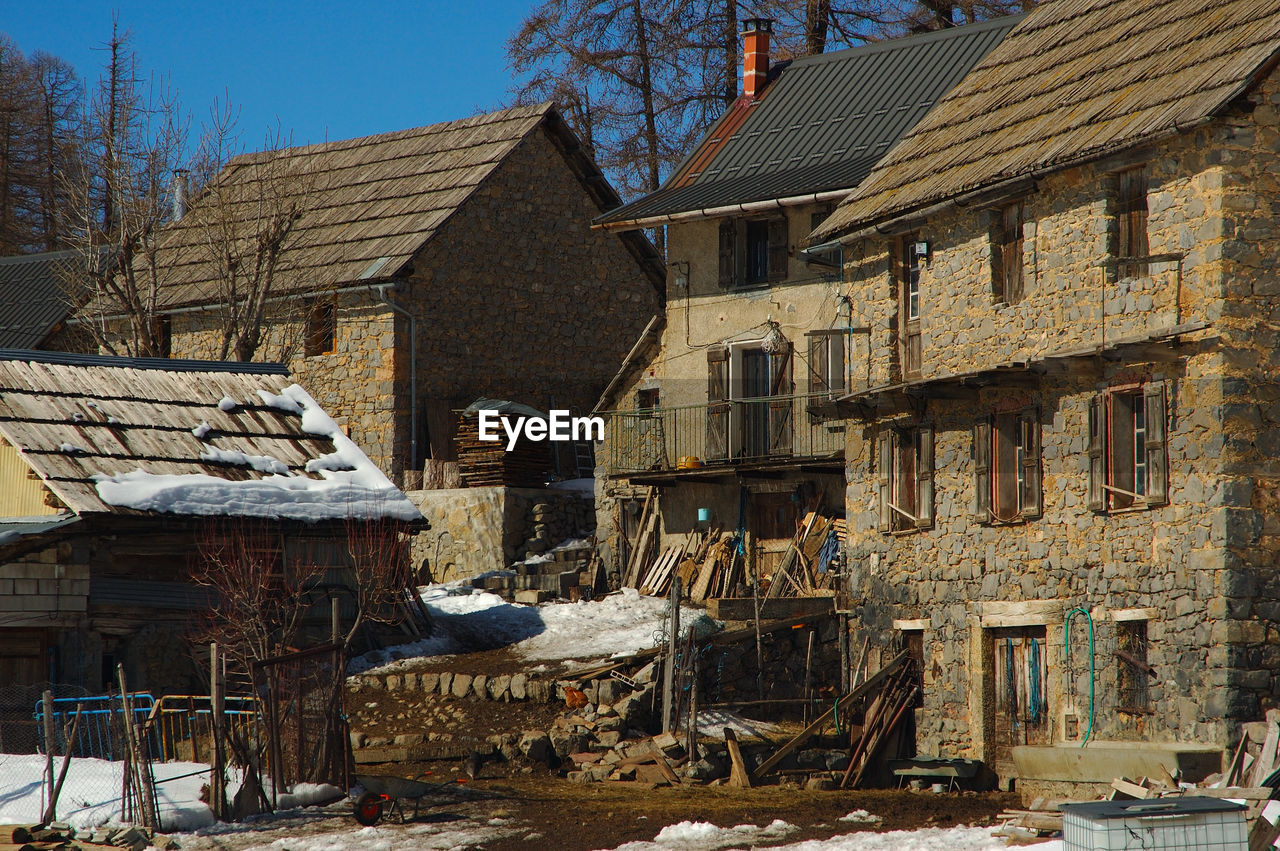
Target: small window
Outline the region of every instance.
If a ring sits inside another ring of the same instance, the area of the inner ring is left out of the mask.
[[[659,406],[660,392],[659,388],[639,389],[636,394],[636,407],[639,412],[651,412]]]
[[[1020,200],[1002,207],[993,214],[991,239],[992,249],[992,283],[993,299],[997,302],[1011,304],[1020,300],[1023,294],[1024,202]]]
[[[723,219],[719,228],[719,284],[726,289],[738,286],[752,286],[784,280],[788,275],[789,252],[787,218],[780,217],[769,219]]]
[[[921,300],[920,285],[922,253],[917,249],[925,243],[919,242],[917,234],[907,234],[895,240],[892,263],[898,292],[898,322],[899,360],[903,377],[913,377],[919,374],[921,367]]]
[[[330,354],[335,350],[336,328],[336,305],[332,299],[318,298],[311,301],[306,328],[305,353],[307,357]]]
[[[880,529],[884,532],[896,532],[928,528],[933,525],[933,429],[924,425],[911,428],[888,428],[879,437],[879,453]]]
[[[1096,511],[1149,507],[1167,504],[1168,498],[1166,431],[1167,427],[1165,389],[1164,382],[1152,382],[1140,387],[1115,389],[1095,396],[1090,402],[1088,422],[1090,471],[1089,484],[1089,507]]]
[[[170,358],[172,350],[172,330],[171,317],[163,314],[152,318],[152,339],[154,346],[153,356],[160,358]]]
[[[838,329],[809,332],[809,393],[813,396],[828,396],[833,397],[843,392],[846,387],[846,356],[845,331]]]
[[[974,426],[973,454],[975,474],[976,511],[980,523],[1016,522],[1040,517],[1042,509],[1040,426],[1036,410],[1029,408],[1019,412],[1000,413],[980,419]]]
[[[1148,192],[1145,168],[1141,166],[1118,172],[1117,177],[1117,191],[1115,213],[1117,274],[1122,278],[1140,277],[1148,274]]]
[[[1117,648],[1118,692],[1116,705],[1119,712],[1131,714],[1153,714],[1149,696],[1149,683],[1156,678],[1156,673],[1148,660],[1148,620],[1143,619],[1117,622]]]

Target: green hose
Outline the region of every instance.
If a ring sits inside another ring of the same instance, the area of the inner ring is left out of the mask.
[[[1095,700],[1094,686],[1095,682],[1095,676],[1094,631],[1091,614],[1084,608],[1078,607],[1069,611],[1066,616],[1064,628],[1064,648],[1068,672],[1070,668],[1070,627],[1073,616],[1077,614],[1083,614],[1086,618],[1088,628],[1089,650],[1089,718],[1086,734],[1081,746],[1083,748],[1088,742],[1091,736],[1094,722]]]

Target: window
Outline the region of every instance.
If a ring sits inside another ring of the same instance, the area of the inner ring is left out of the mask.
[[[975,476],[975,505],[979,523],[1012,522],[1040,517],[1042,511],[1040,429],[1036,409],[1029,408],[1018,412],[1006,412],[983,418],[974,424],[973,449]]]
[[[933,428],[924,425],[911,428],[888,428],[879,437],[879,479],[880,531],[893,532],[930,528],[933,523]]]
[[[722,288],[749,286],[784,280],[788,274],[788,226],[786,217],[768,219],[725,219],[721,221],[719,231],[719,283]]]
[[[1002,207],[993,214],[991,238],[992,250],[992,292],[994,301],[1009,304],[1017,302],[1023,296],[1023,246],[1024,202],[1020,200]]]
[[[808,360],[809,376],[809,393],[814,396],[821,395],[838,396],[846,387],[846,356],[845,333],[842,329],[809,331],[809,356]]]
[[[171,317],[166,314],[153,317],[151,330],[154,347],[153,357],[166,358],[171,357],[172,345],[172,332]]]
[[[920,321],[921,312],[920,281],[923,242],[919,242],[916,234],[906,234],[895,241],[892,262],[898,294],[898,332],[900,369],[903,377],[913,377],[919,374],[921,367],[921,344]]]
[[[329,354],[335,350],[336,326],[336,306],[332,298],[317,298],[311,300],[307,320],[305,346],[304,352],[307,357]]]
[[[659,388],[647,388],[637,390],[636,397],[636,407],[638,411],[645,412],[651,412],[658,407],[660,391]]]
[[[1130,714],[1154,714],[1151,708],[1148,690],[1150,681],[1157,678],[1155,671],[1148,661],[1148,622],[1144,619],[1117,621],[1117,667],[1118,671],[1117,706],[1118,711]]]
[[[1147,184],[1144,166],[1119,171],[1117,175],[1117,190],[1115,211],[1116,245],[1114,254],[1120,262],[1117,267],[1117,274],[1122,278],[1140,277],[1148,274],[1147,258],[1149,251],[1147,226],[1148,220]]]
[[[1090,510],[1100,511],[1147,507],[1168,504],[1166,431],[1167,427],[1165,385],[1160,380],[1137,387],[1113,389],[1091,398],[1088,417],[1090,470],[1088,500]]]

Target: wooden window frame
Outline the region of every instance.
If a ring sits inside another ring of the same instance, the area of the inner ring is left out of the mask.
[[[885,533],[898,533],[918,531],[933,528],[935,509],[933,478],[934,474],[934,430],[931,424],[921,424],[911,427],[885,427],[878,437],[880,530]]]
[[[152,317],[152,324],[151,329],[156,348],[155,356],[161,358],[170,358],[172,351],[172,317],[168,314],[159,314]]]
[[[1140,384],[1109,388],[1090,399],[1088,414],[1088,447],[1089,465],[1088,506],[1095,512],[1138,510],[1167,505],[1169,501],[1168,463],[1168,408],[1166,382],[1158,380]]]
[[[919,377],[922,366],[921,316],[922,312],[921,283],[922,263],[914,249],[919,237],[915,232],[899,236],[893,243],[893,268],[898,304],[897,322],[900,369],[903,378]]]
[[[314,357],[332,354],[336,351],[337,331],[337,308],[335,299],[331,297],[317,297],[310,300],[308,307],[305,339],[304,344],[304,357]]]
[[[990,237],[992,252],[992,297],[994,302],[1000,304],[1015,304],[1023,298],[1025,285],[1023,257],[1025,242],[1024,229],[1025,221],[1025,199],[1018,199],[993,210]]]
[[[1141,165],[1115,172],[1116,186],[1114,214],[1115,224],[1115,245],[1114,256],[1117,261],[1116,274],[1120,279],[1142,277],[1149,274],[1148,193],[1148,184],[1145,165]]]
[[[1043,512],[1041,425],[1037,408],[1027,407],[1017,411],[999,412],[975,421],[973,432],[973,447],[975,507],[978,522],[991,525],[1018,523],[1041,517]]]
[[[1158,678],[1158,674],[1150,663],[1148,650],[1150,640],[1149,623],[1148,619],[1129,619],[1116,622],[1116,658],[1117,670],[1116,711],[1131,715],[1155,715],[1150,696],[1150,684]]]

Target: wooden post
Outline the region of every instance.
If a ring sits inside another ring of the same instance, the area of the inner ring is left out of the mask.
[[[55,778],[54,763],[54,752],[56,745],[53,696],[51,690],[45,690],[42,697],[44,742],[46,759],[47,793],[46,804],[52,803],[54,799]]]
[[[139,754],[134,736],[133,715],[133,706],[128,690],[123,664],[117,664],[117,676],[121,691],[123,722],[123,734],[126,757],[124,768],[125,785],[133,802],[132,816],[146,824],[146,808],[139,770]],[[126,820],[130,816],[126,812]]]
[[[838,616],[839,640],[839,648],[841,661],[840,678],[840,694],[842,695],[848,691],[851,686],[849,668],[851,663],[848,628],[848,613],[841,612]]]
[[[808,634],[803,691],[804,704],[802,716],[804,725],[807,726],[810,718],[811,690],[811,674],[812,658],[815,633],[811,629]]]
[[[663,732],[670,732],[675,726],[674,712],[675,698],[675,673],[680,622],[680,604],[681,584],[677,575],[672,582],[669,599],[671,608],[670,621],[670,631],[667,652],[667,663],[664,668],[663,677]]]
[[[212,744],[211,753],[211,808],[216,819],[224,821],[226,817],[225,760],[225,752],[223,746],[223,727],[224,705],[223,686],[220,674],[221,661],[216,642],[210,644],[210,698],[211,718],[210,723]]]
[[[697,656],[693,651],[692,631],[690,632],[689,683],[690,694],[689,699],[689,718],[686,751],[689,756],[690,763],[695,762],[699,759],[697,751],[698,726],[697,719],[698,711],[697,702],[698,680]],[[677,576],[676,582],[680,582]]]
[[[758,699],[764,700],[763,669],[763,650],[760,613],[761,607],[758,584],[760,580],[758,566],[752,569],[753,577],[752,586],[757,664],[757,681]]]
[[[338,598],[336,596],[331,599],[331,642],[335,644],[339,643],[341,637],[340,628],[340,615]],[[409,620],[411,626],[413,623],[413,619],[410,615]]]
[[[83,708],[83,703],[77,703],[76,712],[67,737],[67,744],[56,782],[53,787],[51,796],[42,818],[42,823],[48,825],[56,820],[56,805],[68,771],[69,764],[78,734]]]

